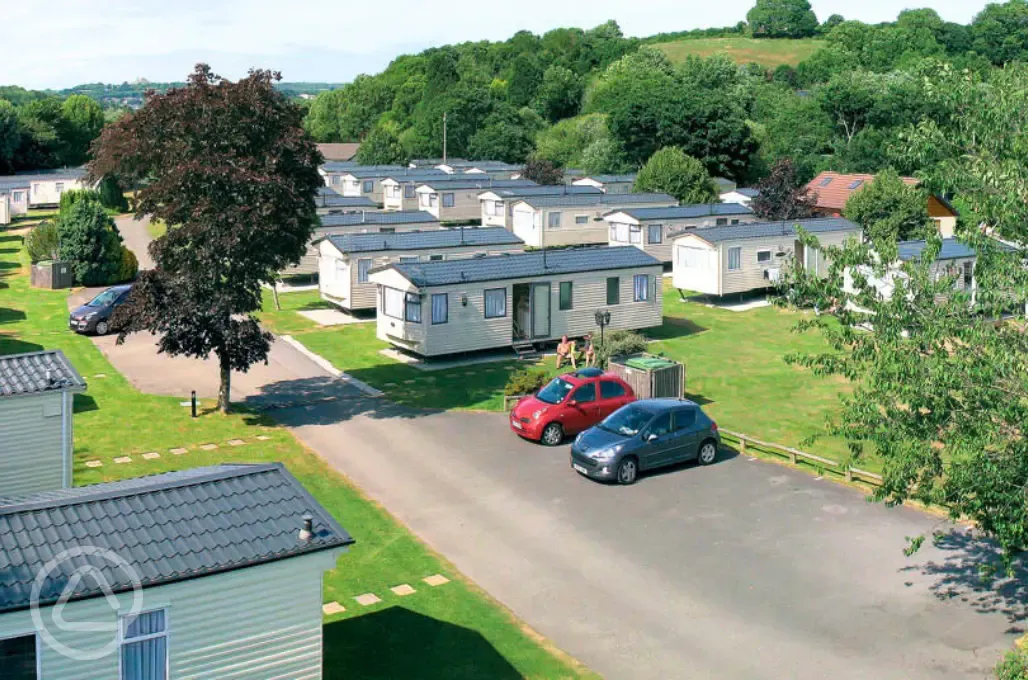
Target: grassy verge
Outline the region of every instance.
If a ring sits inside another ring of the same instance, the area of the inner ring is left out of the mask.
[[[202,416],[193,420],[178,399],[139,394],[114,368],[89,339],[66,331],[67,292],[29,289],[20,235],[0,232],[0,354],[61,348],[89,383],[89,390],[75,399],[75,484],[93,483],[217,463],[282,461],[358,541],[325,578],[325,599],[342,603],[348,611],[332,617],[325,626],[325,678],[571,678],[595,676],[531,636],[512,615],[473,585],[462,580],[456,570],[313,453],[303,448],[289,432],[261,414],[241,413],[221,416],[207,402]],[[454,581],[438,588],[428,588],[420,579],[437,572],[449,576]],[[384,602],[362,608],[352,598],[367,592],[375,592]],[[402,599],[387,589],[407,582],[419,591]],[[131,455],[132,463],[114,464],[114,457]],[[245,446],[227,447],[225,441],[243,438]],[[155,461],[141,458],[144,451],[161,453]],[[188,448],[185,455],[170,455],[169,448]],[[211,442],[221,447],[205,452],[198,447]],[[87,468],[85,461],[101,460],[101,468]]]
[[[794,66],[809,57],[823,45],[824,41],[812,39],[757,39],[736,37],[686,39],[652,45],[661,50],[674,62],[683,62],[688,56],[708,57],[718,54],[727,55],[740,64],[755,62],[767,67],[773,68],[783,64]]]
[[[151,219],[146,228],[151,238],[156,239],[162,237],[167,231],[167,226],[165,222],[155,219]]]

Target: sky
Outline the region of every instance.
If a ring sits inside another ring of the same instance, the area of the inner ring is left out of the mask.
[[[208,62],[217,73],[234,80],[253,66],[281,71],[286,81],[348,82],[357,74],[379,72],[396,56],[454,42],[506,39],[521,29],[541,33],[553,28],[574,26],[588,28],[615,18],[627,35],[635,36],[705,27],[733,25],[743,19],[755,0],[592,0],[588,3],[560,0],[450,0],[440,3],[423,0],[393,0],[387,3],[348,0],[46,0],[44,21],[37,2],[4,0],[4,38],[0,43],[0,84],[57,89],[88,82],[120,83],[144,78],[155,82],[184,80],[196,62]],[[968,23],[988,0],[811,0],[820,21],[834,13],[867,22],[892,21],[904,7],[933,7],[945,20]]]

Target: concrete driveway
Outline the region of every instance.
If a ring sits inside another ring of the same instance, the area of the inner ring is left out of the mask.
[[[150,217],[145,217],[138,221],[131,215],[123,215],[115,218],[115,223],[126,247],[136,255],[140,269],[152,269],[154,264],[148,250],[149,243],[153,240],[149,233],[148,228]]]

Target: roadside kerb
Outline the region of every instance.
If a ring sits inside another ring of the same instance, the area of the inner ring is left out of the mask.
[[[371,397],[383,397],[383,392],[355,378],[340,370],[323,357],[311,351],[290,335],[284,335],[279,338],[292,346],[320,367],[338,379],[351,385]]]

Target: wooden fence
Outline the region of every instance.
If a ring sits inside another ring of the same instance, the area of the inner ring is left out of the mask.
[[[792,465],[799,465],[804,464],[814,468],[821,474],[830,473],[844,478],[849,482],[858,481],[879,487],[883,482],[881,475],[856,468],[831,459],[812,454],[778,444],[766,442],[744,434],[724,429],[720,429],[723,444],[726,440],[734,440],[737,444],[740,453],[745,455],[756,450],[787,458]]]

